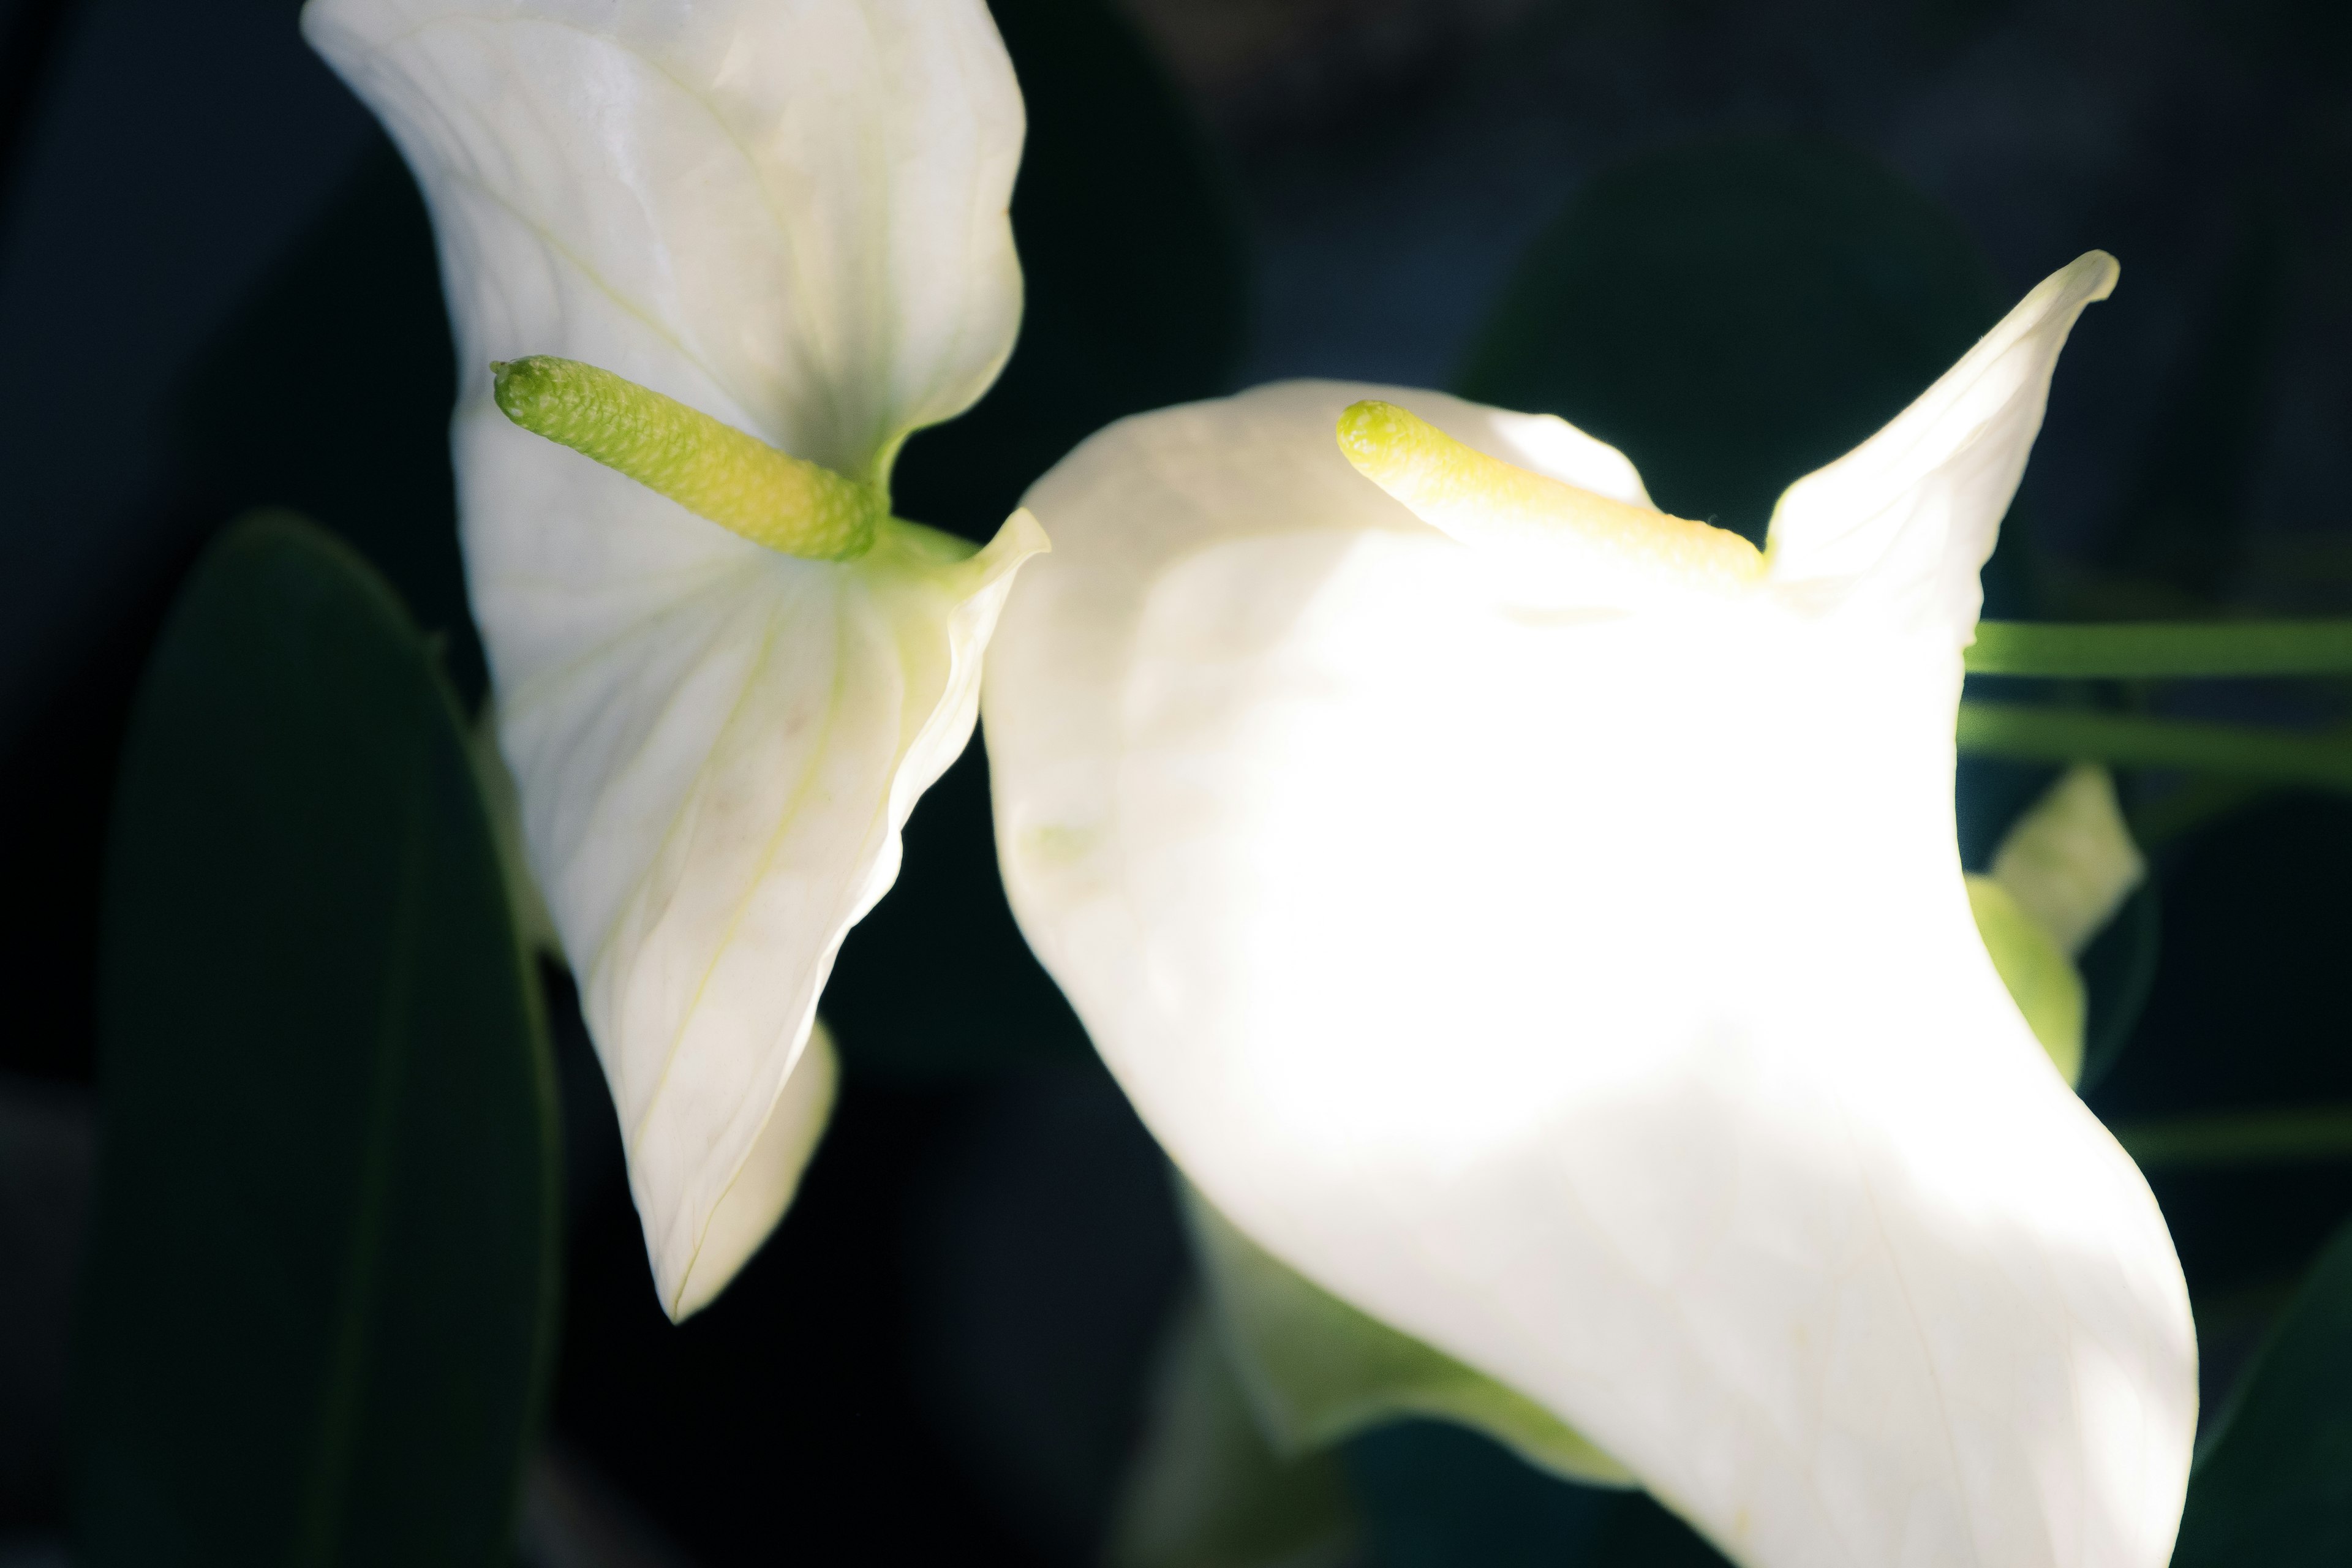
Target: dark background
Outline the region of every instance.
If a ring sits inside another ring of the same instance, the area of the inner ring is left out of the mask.
[[[2352,612],[2352,8],[2325,4],[1537,0],[1133,0],[1120,12],[1202,132],[1204,151],[1150,141],[1113,174],[1220,205],[1188,250],[1112,210],[1088,239],[1139,276],[1158,266],[1234,279],[1217,330],[1191,330],[993,452],[1006,471],[975,497],[947,481],[989,426],[919,440],[901,480],[902,510],[974,530],[1101,415],[1293,374],[1449,385],[1525,251],[1593,175],[1628,158],[1727,134],[1807,132],[1859,151],[1909,180],[1966,229],[2010,298],[2093,245],[2125,263],[2116,297],[2088,313],[2063,363],[2021,505],[2048,603],[2075,615]],[[77,1172],[88,1166],[95,901],[114,760],[134,682],[173,588],[203,542],[247,504],[301,504],[355,539],[403,587],[463,690],[482,679],[452,577],[442,426],[450,371],[414,198],[368,116],[304,47],[277,0],[8,0],[0,34],[0,1564],[50,1561]],[[534,1519],[593,1518],[617,1563],[1087,1562],[1139,1421],[1144,1364],[1189,1272],[1157,1155],[1013,935],[989,878],[984,786],[974,752],[915,817],[905,883],[848,948],[826,1005],[850,1059],[840,1114],[779,1237],[714,1308],[680,1331],[656,1311],[604,1098],[560,974],[549,974],[567,1112],[569,1284],[550,1455],[534,1479]],[[2273,797],[2162,849],[2163,970],[2128,1050],[2094,1103],[2113,1117],[2352,1096],[2352,809],[2321,797]],[[2317,1243],[2352,1207],[2341,1170],[2159,1179],[2200,1306],[2210,1376],[2225,1379]],[[1566,1509],[1480,1440],[1432,1428],[1360,1441],[1347,1457],[1383,1562],[1517,1561],[1454,1518]],[[1080,332],[1087,269],[1023,231],[1033,281],[1032,378],[1053,379],[1055,331]],[[1075,7],[1005,6],[1015,60],[1046,59]],[[2188,699],[2243,717],[2317,713],[2333,697],[2231,689]],[[1068,151],[1022,184],[1039,225],[1046,185],[1099,175]],[[943,969],[911,980],[888,966],[909,939],[942,954]],[[1077,93],[1033,116],[1120,112]],[[1573,1538],[1581,1515],[1528,1540]]]

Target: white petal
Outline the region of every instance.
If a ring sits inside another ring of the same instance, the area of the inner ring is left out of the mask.
[[[2120,269],[2112,257],[2094,250],[2043,281],[1893,422],[1845,457],[1791,485],[1776,506],[1767,540],[1770,575],[1812,606],[1843,603],[1948,637],[1956,647],[1970,641],[1982,601],[1979,572],[1990,555],[2040,427],[2056,358],[2083,308],[2109,295]]]
[[[469,588],[499,693],[502,745],[520,787],[528,854],[582,986],[583,1005],[621,1115],[634,1190],[664,1306],[683,1315],[719,1289],[782,1212],[830,1096],[802,1064],[818,994],[845,934],[895,879],[907,814],[971,735],[982,651],[1018,562],[1044,542],[1020,517],[979,557],[926,531],[891,523],[872,554],[843,565],[773,554],[508,421],[489,400],[488,362],[538,353],[592,362],[843,473],[878,476],[908,430],[968,406],[1003,363],[1018,323],[1021,288],[1006,210],[1024,122],[1010,65],[982,0],[311,0],[305,32],[388,124],[432,205],[463,369],[453,436]]]
[[[898,523],[858,563],[818,565],[742,546],[751,558],[698,571],[614,573],[601,588],[475,563],[475,595],[486,625],[515,633],[499,651],[504,746],[523,785],[530,853],[581,983],[583,1005],[621,1114],[635,1194],[664,1302],[682,1313],[706,1233],[786,1086],[842,939],[896,879],[906,816],[971,736],[983,649],[1014,570],[1044,541],[1024,512],[981,555],[950,565],[935,540]],[[517,516],[564,487],[627,482],[542,443],[550,474],[526,474],[540,459],[465,465],[476,516]]]
[[[1503,417],[1432,394],[1294,384],[1127,421],[1083,446],[1029,496],[1057,549],[1013,591],[984,694],[1003,865],[1023,927],[1158,1137],[1203,1194],[1258,1243],[1333,1293],[1536,1399],[1622,1462],[1741,1562],[1770,1568],[1951,1564],[2158,1568],[2169,1552],[2194,1427],[2194,1353],[2184,1286],[2158,1212],[2137,1171],[2059,1079],[2001,986],[1971,921],[1950,815],[1958,640],[1872,617],[1821,616],[1769,590],[1634,616],[1544,613],[1346,468],[1331,432],[1347,402],[1380,395],[1499,456]]]
[[[1009,353],[1020,319],[1020,279],[1007,214],[1024,121],[1010,64],[981,0],[314,0],[304,10],[305,35],[385,122],[416,174],[436,221],[467,406],[482,394],[488,361],[540,353],[584,360],[675,397],[811,461],[865,478],[911,428],[954,416],[983,392]]]
[[[820,1019],[814,1023],[800,1061],[790,1073],[751,1151],[717,1205],[671,1310],[679,1320],[705,1307],[761,1247],[786,1211],[829,1118],[838,1079],[838,1058],[829,1033]]]

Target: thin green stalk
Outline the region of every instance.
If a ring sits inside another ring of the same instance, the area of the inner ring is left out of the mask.
[[[2179,1117],[2125,1123],[2113,1128],[2116,1139],[2142,1167],[2200,1167],[2352,1160],[2352,1104]]]
[[[1964,700],[1958,713],[1958,740],[1961,752],[2053,763],[2088,760],[2123,767],[2174,768],[2218,775],[2352,792],[2352,743],[2343,739],[2245,726],[2119,714],[2074,708]]]
[[[2071,624],[1981,621],[1965,666],[1971,673],[2028,677],[2147,679],[2352,674],[2352,619],[2227,623],[2174,623]]]

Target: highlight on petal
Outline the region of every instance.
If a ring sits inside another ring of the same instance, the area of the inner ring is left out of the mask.
[[[1530,1399],[1614,1458],[1738,1561],[1762,1568],[1902,1563],[2161,1568],[2178,1520],[2195,1420],[2195,1352],[2185,1289],[2160,1214],[2137,1168],[2052,1068],[1979,938],[1957,852],[1951,798],[1959,644],[1881,616],[1822,616],[1818,596],[1758,591],[1613,614],[1544,606],[1353,471],[1331,440],[1340,412],[1365,397],[1393,403],[1475,449],[1514,461],[1511,416],[1427,393],[1300,383],[1127,420],[1082,445],[1027,497],[1056,546],[1013,590],[984,690],[1001,860],[1017,918],[1147,1122],[1191,1182],[1249,1241],[1342,1301]],[[1940,460],[1917,479],[1942,501],[1881,493],[1874,515],[1951,518],[1970,489]]]
[[[452,433],[469,591],[488,657],[530,860],[577,976],[586,1018],[616,1101],[657,1289],[674,1316],[707,1301],[773,1225],[822,1125],[826,1074],[808,1052],[817,997],[844,935],[895,879],[906,816],[971,733],[982,653],[1014,569],[1044,542],[1033,519],[1017,515],[984,551],[882,514],[890,462],[908,432],[968,407],[1010,353],[1022,300],[1007,208],[1024,126],[1017,84],[982,0],[310,0],[304,33],[383,121],[416,174],[434,217],[463,376]],[[512,424],[493,398],[492,363],[572,362],[586,404],[532,415],[600,461]],[[736,439],[729,461],[697,465],[716,426]],[[800,560],[762,543],[848,557]]]
[[[1982,605],[1979,570],[1989,557],[2040,426],[2057,358],[2081,310],[2111,293],[2120,269],[2113,256],[2093,250],[2043,281],[1894,421],[1845,457],[1791,485],[1776,506],[1766,542],[1769,578],[1809,602],[1864,605],[1965,647]]]

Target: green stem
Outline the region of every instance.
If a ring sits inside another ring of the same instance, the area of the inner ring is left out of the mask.
[[[1966,667],[1971,673],[2031,677],[2137,679],[2352,674],[2352,619],[2201,624],[2184,623],[2064,624],[1983,621],[1977,626],[1977,640],[1966,654]]]
[[[2120,1144],[2143,1166],[2183,1167],[2278,1163],[2352,1159],[2352,1104],[2294,1109],[2179,1117],[2125,1123],[2112,1129]]]
[[[2110,713],[2082,709],[1983,701],[1963,701],[1958,714],[1958,739],[1961,752],[2053,763],[2088,760],[2123,767],[2175,768],[2226,776],[2352,792],[2352,744],[2340,738],[2294,733],[2253,727]]]

